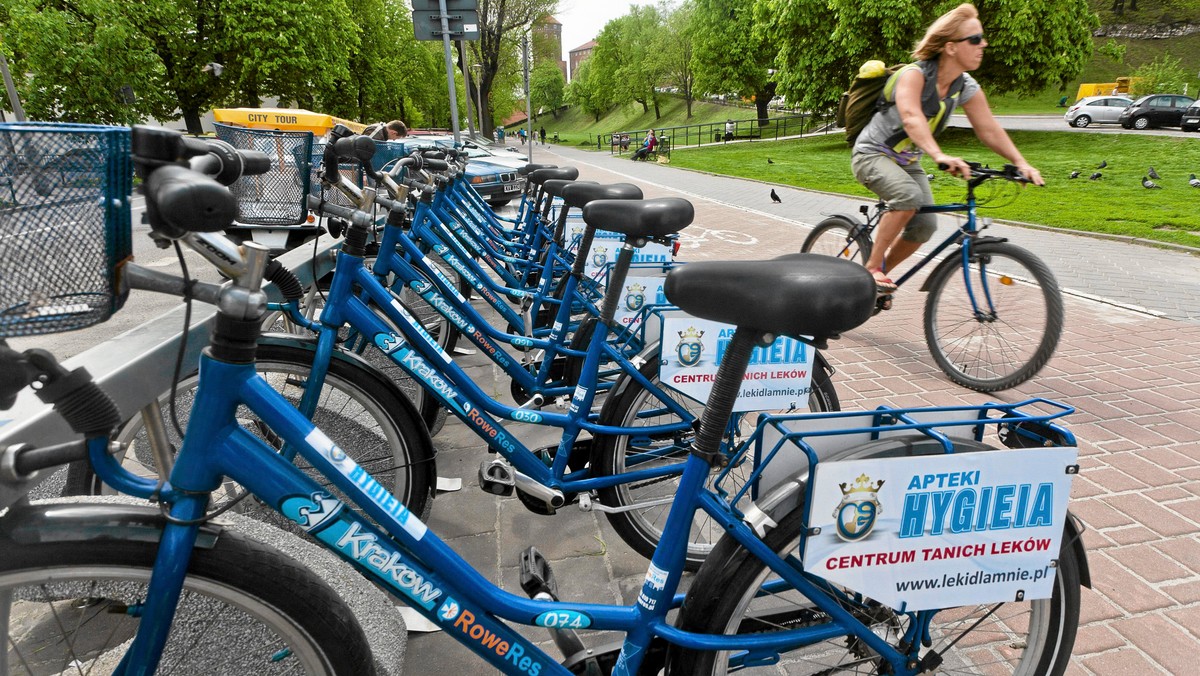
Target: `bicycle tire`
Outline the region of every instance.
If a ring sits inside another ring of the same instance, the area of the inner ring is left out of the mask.
[[[992,392],[1011,388],[1032,378],[1050,359],[1061,336],[1064,319],[1062,292],[1049,268],[1029,251],[1005,242],[989,242],[971,246],[971,290],[981,307],[987,306],[982,280],[988,280],[986,286],[995,312],[973,316],[961,264],[939,266],[929,281],[923,321],[927,345],[936,363],[954,383],[981,392]]]
[[[656,461],[675,463],[685,460],[690,449],[691,431],[684,437],[677,433],[669,439],[642,437],[631,450],[632,435],[598,435],[593,443],[591,466],[594,476],[609,476],[624,473],[628,460],[652,450]],[[610,524],[623,541],[644,557],[651,558],[660,538],[670,504],[666,502],[641,509],[606,513]],[[665,416],[651,416],[643,410],[659,400],[632,380],[626,388],[614,387],[619,393],[607,401],[601,412],[600,423],[625,427],[666,424]],[[669,476],[634,484],[623,484],[598,490],[600,501],[609,507],[626,507],[642,501],[667,498],[676,494],[678,476]],[[697,512],[690,536],[685,566],[686,570],[698,570],[715,543],[724,533],[724,529],[704,512]],[[822,368],[814,368],[808,409],[814,412],[840,410],[840,403],[828,373]],[[664,387],[662,391],[699,417],[705,405]],[[651,357],[640,369],[641,374],[653,383],[658,384],[659,358]],[[744,434],[758,416],[752,413],[744,417],[740,428]],[[736,481],[750,471],[748,467],[741,474],[731,473],[729,480]],[[662,441],[674,449],[662,454]]]
[[[435,452],[410,403],[378,373],[364,364],[333,358],[313,421],[351,457],[387,488],[416,515],[424,519],[431,508],[430,494],[435,476],[432,467]],[[311,369],[312,351],[297,347],[274,344],[260,345],[256,369],[293,404],[298,405],[302,394],[302,379]],[[127,469],[144,476],[158,476],[139,414],[128,420],[115,437],[117,441],[130,444],[120,459]],[[198,375],[194,373],[182,379],[177,389],[176,408],[185,431]],[[247,409],[239,407],[238,419],[277,449],[280,441]],[[83,460],[86,469],[82,489],[88,494],[110,493],[91,469],[90,464]],[[269,510],[261,509],[262,515],[273,523],[289,524]],[[176,449],[181,441],[168,423],[168,438]],[[160,398],[161,409],[167,414],[169,391]],[[297,466],[305,470],[311,469],[297,455]],[[321,484],[329,482],[318,476]]]
[[[1052,598],[1018,603],[1005,603],[986,620],[997,622],[994,637],[989,644],[979,639],[988,637],[987,629],[964,642],[961,650],[947,653],[941,669],[956,673],[1012,673],[1027,676],[1060,676],[1067,668],[1079,622],[1082,561],[1078,549],[1064,536],[1059,555],[1055,590]],[[817,620],[821,616],[808,599],[795,593],[760,594],[760,589],[770,570],[731,537],[723,538],[692,582],[676,623],[681,629],[706,633],[757,633]],[[790,673],[881,673],[878,663],[852,652],[853,641],[841,636],[780,655]],[[728,660],[720,653],[685,650],[673,645],[668,651],[669,673],[692,674],[726,674]],[[802,504],[793,508],[763,540],[776,553],[795,551],[806,520],[803,489],[797,493]],[[854,457],[878,457],[943,453],[942,445],[926,437],[916,442],[900,439],[864,445],[865,452]],[[872,628],[898,643],[903,637],[903,623],[909,619],[867,599],[862,604],[871,610]],[[980,606],[965,618],[960,607],[943,619],[950,628],[956,626],[979,632],[972,624],[994,606]],[[943,648],[960,636],[943,628],[934,616],[932,649]],[[1038,635],[1023,641],[1013,635],[1031,626]],[[987,656],[998,660],[1008,657],[1016,664],[978,663]],[[987,446],[973,442],[957,442],[966,449],[991,450]],[[1011,611],[1028,607],[1028,617],[1020,617]],[[768,673],[762,669],[746,668],[738,673]],[[802,671],[804,665],[811,665],[811,671]],[[769,673],[779,673],[776,664]]]
[[[355,675],[375,673],[371,650],[354,614],[326,583],[302,565],[273,548],[225,530],[210,549],[193,549],[180,602],[157,674],[292,673]],[[110,673],[128,647],[139,620],[120,609],[142,602],[158,548],[158,541],[108,539],[89,542],[19,543],[0,535],[0,595],[9,623],[5,628],[10,674],[36,674],[60,671]],[[255,648],[242,654],[241,647]]]
[[[845,215],[834,215],[821,220],[806,237],[801,247],[801,252],[832,256],[854,261],[865,265],[870,256],[873,244],[869,236],[863,232],[863,224]]]

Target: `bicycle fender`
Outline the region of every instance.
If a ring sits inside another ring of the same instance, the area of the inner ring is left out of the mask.
[[[156,543],[160,540],[166,520],[158,508],[143,504],[124,504],[116,502],[73,501],[69,502],[55,501],[12,507],[0,520],[0,533],[16,544],[86,543],[102,540],[127,540]],[[201,525],[195,547],[210,550],[226,528],[220,522],[210,521]]]
[[[422,421],[421,416],[415,405],[397,384],[360,356],[342,349],[333,349],[331,358],[363,367],[363,376],[371,378],[377,383],[393,392],[411,417],[417,421]],[[269,333],[262,335],[258,341],[260,345],[266,344],[292,348],[309,352],[316,352],[316,337],[289,333]],[[430,490],[436,493],[437,472],[436,467],[436,454],[431,437],[424,424],[416,426],[421,437],[418,441],[429,449],[428,462],[419,463],[428,467]]]
[[[961,249],[956,249],[953,254],[944,258],[937,265],[929,274],[919,290],[923,292],[928,291],[930,280],[934,279],[943,268],[959,264]],[[981,236],[974,238],[971,246],[974,247],[987,244],[1008,242],[1007,238],[988,236]]]

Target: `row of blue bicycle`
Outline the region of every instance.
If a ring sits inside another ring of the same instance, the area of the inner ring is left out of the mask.
[[[1071,408],[1045,400],[974,406],[841,412],[831,372],[817,348],[868,320],[877,306],[874,281],[859,264],[811,253],[739,262],[634,262],[647,245],[666,251],[695,217],[691,203],[677,198],[644,199],[636,185],[581,182],[574,168],[531,165],[515,217],[498,216],[465,182],[454,150],[416,153],[376,170],[374,141],[335,128],[321,152],[321,184],[305,201],[341,238],[334,272],[306,290],[260,246],[224,239],[239,206],[229,187],[287,166],[262,153],[149,128],[6,124],[4,173],[18,199],[0,221],[7,262],[58,251],[55,264],[0,293],[0,337],[31,336],[107,319],[128,287],[175,293],[216,305],[219,312],[197,373],[185,376],[160,402],[169,426],[150,412],[122,417],[85,374],[64,371],[47,352],[0,350],[12,393],[29,383],[87,439],[84,443],[8,448],[3,461],[15,477],[69,462],[72,490],[119,493],[149,500],[146,507],[91,505],[74,513],[26,500],[0,516],[0,595],[9,647],[0,673],[375,672],[360,624],[342,601],[301,562],[229,531],[216,516],[227,510],[281,514],[293,529],[319,543],[505,673],[889,673],[1063,673],[1070,657],[1087,569],[1078,526],[1066,509],[1076,466],[1073,436],[1057,422]],[[445,545],[423,520],[437,505],[435,435],[445,415],[458,419],[492,454],[479,467],[480,489],[517,497],[535,514],[549,516],[566,507],[603,511],[626,543],[649,559],[642,591],[632,606],[562,602],[550,567],[531,546],[522,556],[522,596],[499,588]],[[220,285],[180,279],[128,262],[130,174],[140,177],[152,237],[196,250],[230,280]],[[747,409],[762,354],[803,354],[812,381],[759,414]],[[511,402],[491,397],[452,357],[455,344],[469,344],[512,379]],[[561,429],[558,444],[532,449],[518,437],[512,422]],[[723,325],[718,356],[700,359],[700,340],[674,327]],[[631,275],[660,278],[666,302],[647,302],[626,288]],[[552,656],[508,623],[545,626],[561,655]],[[618,631],[625,638],[611,645],[586,645],[578,630]],[[89,159],[86,177],[60,170],[63,156]],[[701,362],[712,370],[705,378],[665,376],[668,362],[692,375]],[[599,241],[618,250],[614,261],[597,254]],[[369,178],[359,186],[347,165]]]

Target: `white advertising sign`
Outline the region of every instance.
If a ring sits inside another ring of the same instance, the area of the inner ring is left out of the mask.
[[[803,558],[805,569],[834,583],[851,588],[897,610],[909,611],[1051,597],[1073,473],[1067,471],[1076,464],[1077,448],[1040,448],[883,459],[818,463],[808,524],[820,530],[808,538]]]
[[[660,382],[700,402],[706,402],[720,363],[735,331],[732,325],[685,316],[663,317]],[[814,358],[814,348],[792,338],[780,337],[771,346],[755,348],[733,411],[802,410],[807,408],[811,384],[811,368]]]
[[[661,275],[655,277],[631,276],[626,278],[619,305],[614,314],[614,321],[623,326],[631,328],[639,326],[645,314],[642,309],[650,305],[666,305],[667,301],[663,292],[665,277]]]
[[[585,275],[593,279],[599,279],[607,273],[607,266],[616,262],[619,251],[623,245],[625,236],[621,234],[602,230],[596,230],[589,254],[585,262]],[[645,263],[665,263],[671,260],[670,249],[665,245],[649,241],[645,246],[635,249],[631,263],[635,265]]]

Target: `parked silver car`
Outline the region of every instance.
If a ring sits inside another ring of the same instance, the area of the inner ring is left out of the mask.
[[[1132,101],[1129,97],[1117,95],[1084,97],[1070,107],[1063,117],[1069,125],[1079,128],[1085,128],[1092,124],[1117,124],[1121,113]]]

